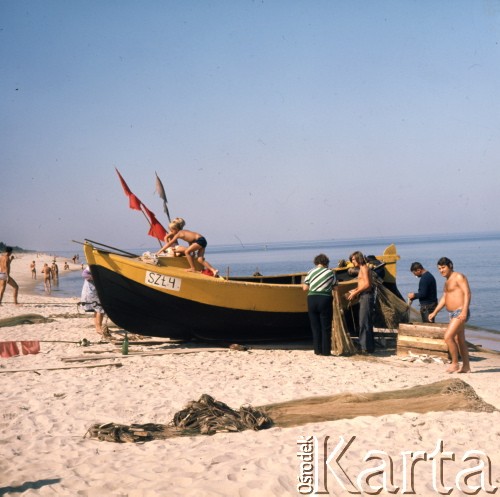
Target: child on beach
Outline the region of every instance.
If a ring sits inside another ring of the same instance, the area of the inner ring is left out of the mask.
[[[217,277],[219,271],[211,266],[204,257],[205,251],[207,244],[205,237],[198,233],[191,231],[182,229],[185,224],[184,220],[181,218],[177,218],[169,224],[169,232],[165,238],[166,244],[155,254],[158,255],[173,245],[178,239],[183,240],[189,243],[189,245],[184,252],[191,268],[186,271],[197,272],[194,263],[194,257],[196,253],[197,261],[205,268],[212,272],[213,276]]]

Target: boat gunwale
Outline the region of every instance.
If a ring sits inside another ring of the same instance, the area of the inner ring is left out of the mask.
[[[291,288],[295,289],[303,284],[301,283],[277,283],[253,281],[241,281],[231,277],[228,279],[221,276],[217,278],[199,273],[186,271],[186,269],[174,266],[156,265],[143,261],[138,258],[129,257],[109,251],[100,249],[90,244],[93,252],[98,252],[101,256],[106,253],[112,260],[117,258],[122,263],[126,264],[139,270],[147,271],[150,266],[150,272],[155,272],[161,274],[168,271],[173,276],[196,280],[197,281],[204,281],[209,284],[228,284],[240,286],[246,286],[250,285],[265,288],[270,287],[274,288],[278,287]],[[306,273],[292,273],[288,274],[267,276],[267,278],[300,276],[308,274]],[[253,276],[242,276],[234,278],[250,278]],[[95,265],[104,266],[96,260]],[[266,278],[264,275],[255,278]]]
[[[220,276],[216,278],[197,272],[190,272],[183,268],[176,266],[158,265],[141,260],[141,256],[129,256],[97,247],[91,243],[87,242],[91,247],[93,252],[98,252],[101,256],[105,254],[113,258],[118,257],[121,262],[124,262],[137,269],[142,270],[147,270],[147,267],[152,267],[151,272],[156,272],[161,274],[165,271],[171,271],[173,276],[186,278],[201,281],[205,280],[208,283],[239,285],[245,286],[249,285],[266,288],[270,287],[274,288],[278,287],[293,288],[301,287],[303,283],[302,279],[307,275],[307,272],[285,273],[279,274],[252,276],[254,275],[247,275],[228,277]],[[274,283],[271,281],[251,281],[252,278],[259,279],[297,278],[301,276],[301,282],[295,283]],[[346,281],[339,281],[338,285],[349,285],[356,281],[356,276],[351,279]],[[347,271],[352,265],[340,268],[331,268],[335,273]],[[384,262],[384,264],[396,264],[397,260]]]

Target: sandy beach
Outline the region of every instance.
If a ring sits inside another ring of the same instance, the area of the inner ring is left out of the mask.
[[[500,413],[451,411],[362,416],[293,427],[154,440],[142,444],[105,442],[83,437],[94,423],[169,423],[177,411],[206,393],[236,409],[245,404],[259,406],[307,397],[348,393],[369,393],[403,389],[458,377],[470,385],[485,402],[500,409],[500,355],[471,352],[472,374],[446,374],[444,364],[406,361],[386,353],[364,358],[315,356],[307,344],[252,346],[246,351],[223,349],[213,351],[214,345],[182,344],[130,345],[130,353],[175,350],[176,354],[122,356],[117,345],[99,342],[91,316],[78,309],[78,298],[68,299],[30,293],[33,287],[29,267],[31,254],[16,255],[11,273],[20,285],[19,306],[12,305],[12,289],[8,286],[0,312],[0,320],[33,313],[47,319],[31,318],[34,324],[20,323],[0,328],[1,341],[25,342],[40,341],[40,353],[0,358],[0,496],[122,496],[137,497],[176,496],[298,496],[298,479],[306,470],[297,440],[315,436],[319,447],[314,465],[320,472],[323,495],[353,495],[347,479],[339,482],[329,469],[324,477],[322,456],[330,454],[341,440],[352,441],[336,468],[342,467],[354,484],[363,470],[380,465],[380,461],[364,461],[370,451],[382,451],[393,464],[394,483],[403,495],[405,453],[423,451],[428,457],[414,465],[414,495],[441,495],[445,487],[451,488],[451,495],[464,495],[463,489],[481,486],[478,495],[490,495],[495,486],[500,488]],[[478,465],[478,459],[490,465],[491,479],[486,470],[463,483],[459,472]],[[442,482],[433,473],[437,452],[443,453]],[[99,354],[104,358],[72,363],[67,359]],[[372,477],[372,489],[382,484],[382,477]],[[123,332],[110,323],[110,330],[117,338]],[[86,347],[79,345],[84,337],[92,343]],[[39,271],[46,260],[36,258]],[[390,495],[385,487],[379,495]],[[81,268],[71,264],[71,271]]]

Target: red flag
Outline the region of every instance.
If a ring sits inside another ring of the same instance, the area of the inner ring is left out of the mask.
[[[147,218],[150,225],[150,229],[148,235],[156,238],[160,241],[163,241],[167,233],[163,226],[158,222],[154,213],[149,210],[131,191],[128,186],[116,167],[115,169],[118,175],[124,191],[129,198],[129,206],[131,209],[138,210],[142,211],[145,217]]]
[[[148,235],[156,238],[163,241],[167,233],[165,229],[161,224],[156,218],[155,214],[151,211],[143,204],[142,205],[143,211],[149,219],[150,225],[150,229]]]
[[[118,175],[124,191],[127,196],[128,196],[129,200],[129,207],[132,209],[137,210],[141,210],[141,202],[131,191],[123,178],[116,167],[115,168],[115,169]]]

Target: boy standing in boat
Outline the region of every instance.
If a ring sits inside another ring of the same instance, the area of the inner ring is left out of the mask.
[[[184,225],[184,221],[179,218],[170,223],[169,226],[170,233],[166,235],[165,240],[167,242],[156,254],[157,256],[174,244],[178,239],[183,240],[189,243],[189,245],[185,250],[185,255],[191,268],[186,271],[197,272],[194,263],[194,255],[196,252],[197,261],[206,269],[212,272],[214,277],[218,277],[218,271],[209,264],[204,257],[205,251],[207,244],[205,237],[198,233],[191,231],[182,229]]]
[[[451,356],[451,365],[447,368],[447,372],[451,373],[455,372],[462,373],[466,373],[471,371],[470,366],[468,348],[465,339],[465,324],[468,320],[470,316],[469,306],[471,299],[471,293],[468,281],[465,275],[454,271],[452,261],[446,257],[443,257],[438,260],[437,265],[439,271],[446,280],[443,294],[435,310],[429,315],[429,319],[433,320],[440,310],[445,306],[449,313],[450,321],[444,335],[444,339],[448,346],[449,352]],[[459,351],[462,358],[462,367],[460,368],[458,357]]]

